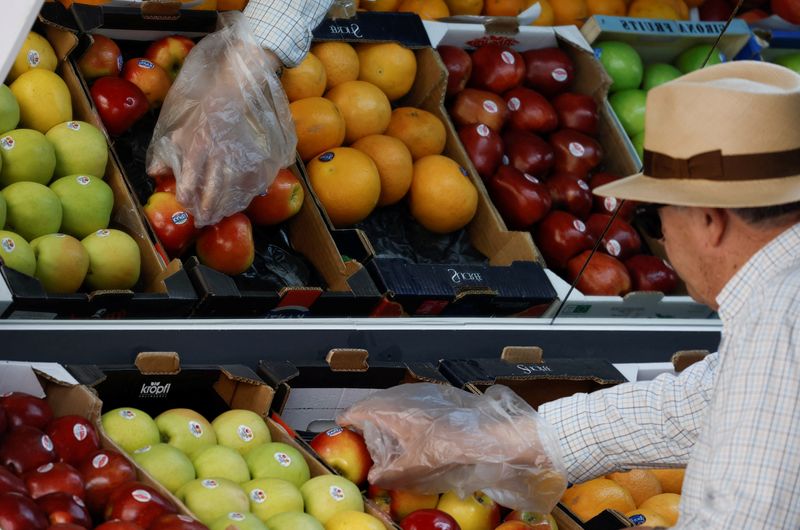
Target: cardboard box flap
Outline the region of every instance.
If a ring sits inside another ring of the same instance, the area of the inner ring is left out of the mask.
[[[604,385],[621,383],[628,380],[609,362],[605,360],[585,358],[580,359],[568,358],[558,358],[533,362],[520,362],[512,364],[501,359],[444,360],[440,362],[440,368],[448,377],[453,376],[460,384],[469,383],[484,385],[499,383],[503,380],[530,379],[557,380],[588,380]]]
[[[349,371],[364,372],[369,369],[368,362],[368,351],[364,349],[331,349],[326,356],[326,361],[333,372],[344,372]]]
[[[699,349],[701,350],[684,350],[676,352],[672,355],[671,360],[672,363],[676,372],[680,372],[697,362],[702,360],[711,353],[707,350]]]
[[[318,40],[327,40],[362,41],[366,42],[375,41],[395,41],[409,48],[429,47],[431,44],[427,33],[418,15],[411,13],[363,12],[358,12],[354,17],[345,19],[325,19],[313,31],[313,39]]]
[[[37,19],[45,26],[45,33],[48,40],[52,45],[59,61],[65,60],[69,55],[79,44],[79,38],[77,34],[79,32],[79,28],[74,17],[71,12],[58,2],[49,2],[42,6]]]
[[[270,386],[275,387],[287,384],[290,380],[299,376],[299,370],[292,362],[287,360],[281,361],[272,361],[260,360],[258,364],[258,369],[261,376]]]
[[[82,33],[99,33],[114,39],[141,40],[154,40],[162,36],[180,33],[189,37],[200,37],[216,30],[217,12],[202,10],[174,10],[174,2],[160,2],[148,1],[137,7],[126,6],[92,5],[74,3],[70,8]]]
[[[141,374],[145,375],[176,374],[180,372],[180,358],[177,352],[140,352],[136,357],[134,364],[139,370]]]
[[[501,359],[508,363],[515,364],[520,363],[537,364],[543,362],[543,349],[537,346],[505,346],[501,353]]]
[[[25,392],[38,397],[46,396],[39,378],[53,382],[59,385],[70,386],[78,385],[78,381],[63,367],[56,363],[28,363],[8,361],[0,361],[0,387],[4,392]]]

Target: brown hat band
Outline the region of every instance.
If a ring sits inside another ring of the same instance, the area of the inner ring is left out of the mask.
[[[698,179],[728,181],[772,179],[800,175],[800,148],[786,151],[740,155],[724,155],[718,150],[698,154],[686,159],[673,158],[665,154],[644,150],[643,173],[647,176],[660,179]]]

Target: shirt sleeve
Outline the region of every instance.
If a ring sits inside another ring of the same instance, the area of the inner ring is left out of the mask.
[[[714,353],[677,375],[663,374],[650,381],[627,383],[589,394],[581,393],[541,405],[538,412],[554,427],[560,439],[569,481],[573,483],[589,480],[616,470],[641,466],[686,465],[702,424],[703,414],[711,398],[713,380],[718,361],[718,354]]]

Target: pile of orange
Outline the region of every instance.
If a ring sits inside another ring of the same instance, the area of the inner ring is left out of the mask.
[[[670,527],[676,525],[678,518],[678,508],[684,473],[683,469],[636,469],[631,471],[614,473],[572,486],[566,490],[561,500],[562,504],[583,521],[587,521],[607,509],[615,510],[626,516],[636,525],[642,525],[650,527]]]

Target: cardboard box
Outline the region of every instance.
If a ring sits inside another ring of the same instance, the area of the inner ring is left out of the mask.
[[[664,373],[675,375],[679,373],[689,366],[701,360],[710,353],[708,350],[683,350],[673,354],[670,362],[650,363],[615,363],[614,367],[624,374],[628,381],[649,381]]]

